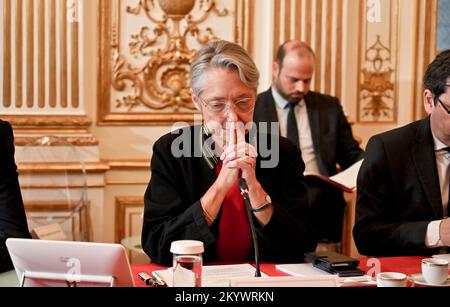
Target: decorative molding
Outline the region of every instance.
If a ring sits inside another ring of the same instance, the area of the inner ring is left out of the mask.
[[[126,233],[125,224],[126,226],[126,210],[129,208],[140,208],[144,209],[144,201],[143,196],[136,197],[134,196],[126,196],[120,197],[118,196],[114,198],[116,203],[115,210],[115,239],[116,243],[120,243],[121,239],[125,237]]]
[[[95,146],[99,145],[99,142],[95,137],[91,136],[87,136],[85,137],[60,137],[61,140],[65,143],[69,143],[75,146],[83,147],[90,146]],[[15,137],[15,141],[14,142],[16,146],[24,146],[28,144],[32,143],[37,139],[41,137],[39,136],[35,136],[37,137]],[[54,146],[58,146],[58,144],[54,144],[56,145],[51,145]]]
[[[88,117],[84,116],[41,116],[31,116],[9,115],[6,116],[2,116],[2,120],[3,119],[11,123],[14,128],[25,129],[29,129],[36,128],[40,129],[49,128],[53,128],[64,129],[71,128],[75,129],[80,128],[88,128],[91,126],[92,122]]]
[[[141,185],[147,186],[149,182],[148,180],[107,180],[106,183],[107,186],[137,186],[135,185],[143,186]]]
[[[111,160],[105,161],[109,166],[111,170],[149,170],[150,168],[150,160],[135,160],[129,159],[127,160]]]
[[[366,52],[366,56],[365,60],[368,65],[362,69],[363,76],[363,81],[360,87],[360,100],[363,105],[359,120],[363,122],[365,118],[372,118],[376,123],[382,118],[392,119],[394,115],[393,105],[395,105],[394,101],[394,84],[395,80],[394,71],[389,65],[391,58],[391,51],[381,43],[380,36],[377,36],[377,40],[374,45],[368,48]]]
[[[137,7],[127,7],[127,13],[137,15],[144,9],[149,21],[155,24],[153,32],[156,36],[152,37],[151,30],[148,26],[141,27],[139,34],[132,35],[129,44],[131,56],[146,58],[145,64],[140,67],[133,67],[121,53],[119,45],[113,47],[113,79],[112,84],[114,89],[120,92],[126,89],[126,81],[131,82],[135,93],[116,101],[116,108],[126,108],[130,112],[137,107],[143,105],[152,110],[172,110],[177,112],[181,109],[195,110],[189,91],[189,67],[195,56],[196,50],[188,47],[187,39],[190,34],[202,45],[217,39],[211,28],[207,28],[207,35],[201,36],[200,25],[207,19],[211,12],[215,12],[219,17],[228,15],[228,10],[218,11],[215,0],[206,2],[206,7],[202,7],[205,3],[200,1],[200,10],[204,9],[203,15],[195,21],[190,14],[195,4],[195,0],[159,0],[160,5],[165,14],[162,19],[155,18],[152,11],[155,7],[153,1],[140,0]],[[163,49],[155,49],[155,45],[165,37],[166,45]],[[180,26],[183,19],[187,24],[183,32]]]
[[[76,172],[80,172],[83,167],[87,173],[104,173],[111,169],[108,165],[102,162],[89,162],[82,165],[79,163],[60,163],[56,162],[52,163],[48,162],[43,163],[27,162],[19,162],[17,163],[19,174],[28,173],[52,174],[55,173]]]
[[[150,171],[150,160],[129,159],[127,160],[112,160],[96,162],[88,162],[83,164],[87,173],[101,173],[109,171],[128,171],[132,170],[139,171]],[[82,168],[80,163],[63,163],[47,162],[43,163],[27,162],[18,162],[18,169],[20,173],[33,172],[46,173],[50,173],[70,171],[78,171]],[[137,180],[133,181],[137,183]],[[143,183],[140,180],[139,183]]]
[[[193,39],[199,46],[217,38],[214,33],[214,29],[207,24],[204,33],[200,25],[207,22],[209,15],[213,13],[218,16],[228,16],[230,11],[234,12],[234,37],[237,42],[246,42],[251,49],[251,26],[244,27],[238,17],[247,23],[252,19],[253,0],[235,0],[235,9],[219,8],[216,0],[205,1],[185,0],[158,0],[159,6],[150,0],[141,0],[133,7],[129,6],[123,11],[122,0],[99,0],[100,17],[98,31],[100,38],[98,60],[99,69],[98,82],[98,125],[164,125],[180,121],[192,123],[196,114],[189,91],[189,67],[196,53],[195,47],[189,47]],[[128,52],[121,48],[122,34],[121,23],[122,15],[127,14],[142,18],[142,11],[148,22],[140,27],[139,33],[132,33]],[[158,11],[162,11],[162,17],[156,17]],[[143,64],[136,64],[137,59]],[[113,99],[113,94],[119,97]],[[245,33],[238,34],[244,29]]]
[[[378,124],[397,123],[398,99],[399,49],[399,29],[400,17],[399,10],[400,0],[381,0],[380,6],[386,9],[387,14],[386,21],[381,23],[373,22],[369,22],[367,9],[368,5],[367,1],[362,1],[360,7],[360,14],[361,22],[359,44],[357,107],[357,123],[374,123]]]
[[[65,188],[74,189],[80,189],[85,187],[90,188],[103,188],[107,185],[103,184],[97,184],[87,183],[86,185],[82,185],[82,184],[78,185],[74,184],[69,185],[47,184],[49,185],[41,184],[21,184],[20,186],[21,190],[46,189],[44,190],[56,190]]]
[[[71,202],[59,200],[46,201],[38,200],[26,200],[25,199],[24,204],[26,211],[35,212],[48,212],[67,211],[71,211],[75,209],[79,204],[79,202],[75,201],[69,201]]]

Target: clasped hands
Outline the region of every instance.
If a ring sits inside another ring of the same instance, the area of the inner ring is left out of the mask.
[[[214,221],[219,211],[225,196],[240,176],[246,180],[249,190],[250,203],[253,208],[258,208],[265,202],[267,193],[264,190],[256,177],[256,163],[258,154],[254,146],[246,142],[245,137],[245,131],[235,123],[228,123],[226,142],[220,157],[222,164],[221,170],[214,184],[202,198],[201,203],[209,224]],[[266,225],[270,220],[274,209],[271,207],[261,212],[255,214],[257,219],[262,226]]]

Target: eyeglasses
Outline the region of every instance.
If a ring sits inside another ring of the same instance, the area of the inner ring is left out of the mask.
[[[448,109],[444,103],[438,98],[438,100],[443,108],[444,108],[447,113],[450,114],[450,109]]]
[[[234,107],[235,111],[242,114],[249,113],[253,111],[255,106],[254,98],[242,98],[235,101],[231,103],[227,103],[225,100],[219,99],[214,100],[206,102],[199,96],[197,96],[206,109],[212,113],[218,115],[223,115],[227,114],[230,108]]]

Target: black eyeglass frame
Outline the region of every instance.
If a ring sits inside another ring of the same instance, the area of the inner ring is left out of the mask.
[[[442,102],[440,98],[437,99],[441,105],[448,114],[450,114],[450,109],[446,107],[446,105]]]

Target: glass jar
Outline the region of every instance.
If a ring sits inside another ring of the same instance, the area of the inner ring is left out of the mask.
[[[173,287],[201,287],[202,273],[202,255],[204,251],[204,247],[203,242],[191,240],[172,241],[170,250],[173,255]]]

